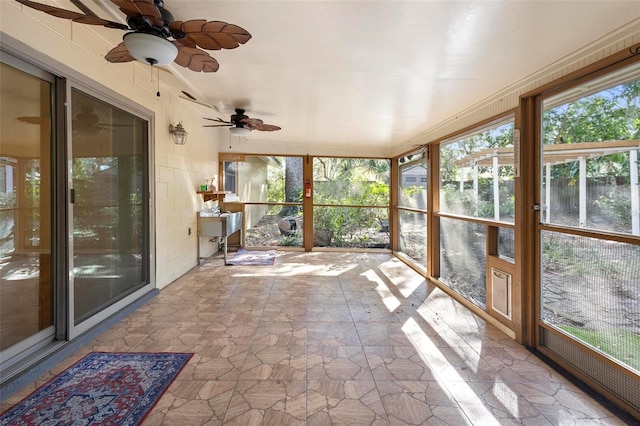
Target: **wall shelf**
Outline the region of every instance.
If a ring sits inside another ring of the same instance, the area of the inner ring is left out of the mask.
[[[197,194],[201,194],[202,195],[205,202],[210,201],[214,201],[223,200],[225,195],[228,193],[224,191],[197,191]]]

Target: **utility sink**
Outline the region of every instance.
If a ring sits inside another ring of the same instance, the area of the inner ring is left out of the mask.
[[[226,237],[240,230],[242,226],[242,212],[227,213],[219,213],[214,210],[204,210],[199,212],[198,221],[198,236],[203,237]]]
[[[227,258],[227,237],[236,232],[241,232],[242,228],[242,212],[229,212],[221,213],[216,209],[203,210],[198,212],[197,224],[198,228],[198,237],[221,237],[224,241],[224,261],[226,266]],[[200,263],[200,243],[198,240],[198,263]],[[239,240],[242,241],[242,236]]]

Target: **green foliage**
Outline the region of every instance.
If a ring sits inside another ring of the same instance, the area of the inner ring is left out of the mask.
[[[284,202],[285,186],[285,174],[284,169],[269,167],[269,175],[267,181],[267,200],[270,202]]]
[[[404,197],[411,198],[412,198],[417,195],[421,194],[424,189],[424,187],[423,186],[415,185],[410,185],[412,186],[407,186],[402,188],[402,191],[404,195]]]
[[[335,181],[323,181],[315,182],[314,187],[314,203],[319,204],[352,205],[360,205],[364,206],[373,205],[381,205],[385,206],[389,205],[389,184],[377,181],[349,181],[337,180]]]
[[[515,196],[511,194],[503,194],[501,189],[500,206],[500,212],[501,216],[510,217],[515,217]]]
[[[459,191],[459,188],[453,184],[446,184],[442,189],[442,194],[444,197],[444,201],[448,211],[460,214],[474,216],[475,214],[475,201],[469,191]]]
[[[26,162],[26,167],[24,193],[21,195],[25,198],[20,203],[27,207],[35,207],[39,206],[40,202],[41,180],[39,160],[31,160]],[[16,194],[13,194],[14,200],[15,203]]]
[[[10,192],[6,193],[2,192],[1,194],[0,192],[0,208],[11,208],[15,207],[16,199],[16,193],[14,192]]]
[[[474,199],[472,191],[468,190],[460,191],[458,184],[445,184],[442,189],[443,205],[447,212],[458,214],[491,219],[494,219],[493,184],[493,179],[478,178],[478,200]],[[501,218],[514,217],[515,213],[515,198],[510,187],[502,184],[499,188],[499,205]]]
[[[357,208],[337,207],[316,207],[314,210],[314,229],[330,232],[329,233],[332,237],[333,244],[339,247],[345,246],[349,235],[359,228],[356,221],[361,209]]]
[[[301,245],[301,236],[299,231],[295,231],[290,235],[283,235],[280,240],[279,245],[281,246],[285,246],[289,247],[296,246],[296,247]]]
[[[543,144],[571,144],[576,143],[636,139],[640,137],[640,80],[635,80],[599,92],[543,111]],[[629,163],[627,154],[615,154],[607,156],[592,158],[587,162],[587,176],[627,176],[629,172]],[[553,166],[551,176],[577,179],[579,168],[578,162],[572,162]]]
[[[325,158],[315,158],[314,163],[314,203],[332,205],[330,206],[315,206],[314,211],[314,229],[329,232],[332,237],[332,246],[344,247],[356,245],[368,244],[370,238],[361,231],[378,227],[379,221],[388,219],[388,209],[372,208],[367,206],[388,206],[390,200],[389,177],[389,164],[388,160]],[[347,205],[364,207],[340,207]]]
[[[296,192],[294,196],[292,201],[294,202],[298,202],[302,203],[303,201],[303,189],[301,188],[299,188]]]
[[[319,204],[335,204],[335,207],[321,206],[314,208],[314,228],[333,232],[334,241],[339,244],[352,237],[358,230],[375,227],[379,220],[386,220],[388,213],[387,209],[361,207],[340,207],[337,200],[333,199],[330,192],[326,192],[321,201],[315,201]],[[389,196],[389,185],[371,182],[365,185],[365,189],[340,201],[340,204],[363,206],[372,206],[388,204]]]
[[[377,180],[389,183],[389,175],[390,165],[388,160],[368,159],[340,158],[330,158],[316,157],[313,164],[314,174],[314,181],[343,181],[366,180]]]
[[[608,220],[625,228],[629,228],[631,225],[631,206],[627,195],[623,195],[621,191],[616,190],[616,187],[612,187],[607,195],[603,195],[593,202],[598,206],[605,217],[609,218]],[[627,192],[631,190],[626,187]]]
[[[605,250],[614,249],[597,245],[585,244],[576,237],[562,237],[558,238],[550,236],[544,240],[542,253],[543,259],[543,266],[546,271],[552,271],[566,277],[572,276],[583,280],[600,278],[612,286],[617,288],[618,292],[623,295],[629,293],[629,289],[625,287],[630,277],[636,277],[640,269],[637,265],[622,261],[618,258],[605,255]]]
[[[477,217],[491,219],[495,218],[494,217],[494,207],[493,202],[483,201],[485,200],[479,200],[477,203]]]
[[[633,368],[640,371],[640,336],[623,329],[619,329],[608,331],[590,330],[567,325],[561,325],[558,327],[571,335],[615,359],[620,361]]]
[[[551,239],[545,239],[543,247],[543,264],[546,270],[553,271],[563,271],[569,269],[580,261],[574,253],[574,245],[571,241],[549,238]]]
[[[441,181],[449,182],[458,180],[460,167],[456,162],[474,153],[490,148],[498,148],[512,146],[514,125],[512,121],[489,129],[482,130],[481,132],[467,136],[455,141],[441,145],[440,150],[440,177]],[[490,171],[491,167],[479,169],[479,173]]]
[[[385,220],[388,214],[387,209],[359,207],[319,206],[314,208],[314,229],[319,230],[328,231],[332,237],[332,246],[345,247],[352,245],[356,240],[363,244],[368,241],[369,237],[363,235],[361,231],[379,226],[380,220]]]
[[[426,209],[427,199],[426,194],[423,194],[426,190],[425,186],[415,185],[408,185],[400,188],[400,206],[424,209]]]
[[[493,148],[500,148],[512,146],[514,125],[512,121],[480,132],[440,146],[440,182],[442,182],[442,205],[445,211],[458,214],[487,218],[494,218],[493,191],[493,167],[478,165],[476,172],[478,177],[478,192],[476,201],[471,192],[467,190],[460,192],[458,183],[461,178],[466,181],[470,178],[472,163],[467,157],[472,154]],[[514,199],[512,185],[509,184],[514,180],[513,167],[502,165],[498,167],[498,182],[500,194],[500,217],[514,217]],[[460,163],[463,159],[467,163]],[[460,171],[464,172],[462,177]]]

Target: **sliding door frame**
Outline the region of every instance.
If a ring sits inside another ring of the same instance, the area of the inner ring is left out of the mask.
[[[80,81],[71,80],[67,86],[65,95],[67,108],[66,113],[66,148],[67,204],[67,221],[68,231],[67,236],[68,260],[68,292],[67,296],[68,304],[67,316],[68,338],[73,339],[95,326],[155,288],[155,254],[154,231],[155,227],[153,202],[154,182],[153,139],[154,118],[151,111],[133,106],[123,98],[107,91]],[[145,169],[144,174],[146,181],[143,186],[144,197],[148,202],[143,218],[147,217],[147,240],[143,242],[143,250],[148,254],[148,259],[143,259],[144,274],[147,282],[144,286],[105,308],[79,323],[75,324],[74,298],[75,280],[73,270],[74,266],[73,233],[73,205],[70,194],[73,189],[73,177],[71,172],[73,152],[72,147],[72,131],[71,94],[72,90],[76,90],[105,102],[109,105],[115,107],[147,122],[147,141],[145,145]]]

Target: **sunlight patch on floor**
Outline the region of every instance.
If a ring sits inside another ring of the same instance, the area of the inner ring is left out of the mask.
[[[384,263],[379,266],[380,269],[398,289],[402,295],[402,296],[406,298],[412,295],[419,286],[425,283],[425,279],[421,276],[413,271],[410,271],[410,276],[407,276],[407,269],[401,267],[396,260],[391,260]],[[400,270],[400,274],[394,270],[396,269]]]
[[[369,279],[369,280],[378,284],[375,290],[380,296],[383,302],[387,309],[391,312],[398,308],[401,304],[399,300],[395,297],[379,275],[375,271],[370,269],[362,274]]]
[[[441,388],[450,392],[454,398],[454,403],[459,404],[464,400],[466,406],[473,406],[478,415],[477,419],[494,419],[493,413],[485,406],[483,400],[476,395],[474,391],[460,375],[453,369],[448,369],[449,376],[445,382],[438,373],[434,374]],[[448,364],[447,360],[430,338],[413,318],[409,318],[402,326],[403,331],[417,351],[426,366],[433,365],[432,359],[441,364]],[[447,382],[456,382],[457,386],[447,386]]]

